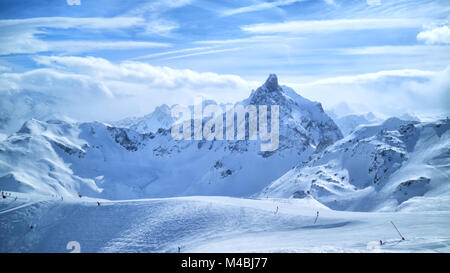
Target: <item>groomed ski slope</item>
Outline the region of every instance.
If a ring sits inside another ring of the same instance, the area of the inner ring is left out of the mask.
[[[246,199],[226,197],[186,197],[121,201],[100,200],[102,205],[97,206],[97,200],[87,198],[67,200],[47,200],[28,197],[24,195],[15,200],[8,198],[0,201],[0,252],[70,252],[66,247],[69,241],[80,242],[81,252],[178,252],[178,246],[184,252],[450,252],[450,212],[445,211],[433,212],[394,212],[390,213],[333,211],[312,199]],[[390,221],[394,222],[407,240],[402,241]],[[317,211],[320,217],[314,225]],[[386,243],[380,247],[379,240]]]

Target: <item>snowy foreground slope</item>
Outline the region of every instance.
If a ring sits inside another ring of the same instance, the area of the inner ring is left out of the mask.
[[[319,153],[314,155],[310,161],[302,163],[264,189],[259,196],[283,198],[293,197],[298,198],[312,197],[331,208],[339,210],[372,211],[405,209],[416,210],[449,210],[450,206],[448,202],[450,194],[450,123],[449,119],[428,123],[423,123],[404,121],[392,117],[381,124],[363,127]]]
[[[77,241],[81,247],[81,252],[177,252],[180,246],[182,252],[450,252],[450,212],[427,212],[365,213],[332,211],[312,199],[265,199],[257,200],[226,197],[180,197],[172,198],[126,201],[103,201],[99,207],[94,200],[85,199],[68,201],[46,200],[16,209],[25,199],[16,200],[15,206],[0,200],[0,252],[70,252],[66,247],[70,241]],[[406,240],[402,241],[390,221],[394,221]],[[320,211],[318,220],[315,224],[316,211]],[[380,247],[379,240],[385,242]]]

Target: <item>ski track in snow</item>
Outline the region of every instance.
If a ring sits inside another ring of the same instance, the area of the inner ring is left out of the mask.
[[[331,210],[312,199],[248,199],[225,197],[208,197],[204,196],[121,201],[101,200],[101,206],[97,206],[96,200],[87,198],[64,201],[46,200],[27,202],[4,211],[5,201],[0,201],[0,252],[70,252],[65,247],[70,240],[80,242],[82,252],[177,252],[180,245],[182,252],[450,252],[450,212],[422,212],[418,213],[398,212],[387,213],[375,212],[348,212]],[[389,221],[393,220],[406,239],[403,242]],[[316,224],[313,224],[318,210],[320,214]],[[380,247],[379,240],[385,242]]]

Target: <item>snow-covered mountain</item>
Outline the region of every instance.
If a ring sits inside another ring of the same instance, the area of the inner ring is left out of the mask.
[[[270,185],[261,192],[260,197],[276,197],[313,198],[333,209],[367,211],[373,210],[420,209],[436,210],[443,209],[450,194],[450,121],[446,120],[430,123],[421,123],[401,120],[397,118],[390,118],[380,125],[374,125],[362,127],[343,139],[325,149],[322,153],[314,155],[311,161],[300,164]]]
[[[111,122],[112,125],[117,127],[124,128],[128,128],[142,134],[151,133],[155,133],[161,128],[165,129],[169,129],[176,120],[171,116],[171,108],[165,104],[156,107],[154,111],[151,113],[142,117],[136,117],[126,118],[115,122]]]
[[[392,118],[375,125],[358,126],[355,131],[343,139],[339,128],[324,111],[319,103],[307,100],[288,87],[279,85],[276,75],[270,75],[265,83],[251,93],[250,97],[238,103],[242,105],[278,105],[280,110],[279,145],[276,151],[260,151],[261,140],[173,140],[169,127],[173,120],[170,114],[171,107],[164,105],[145,117],[123,120],[112,125],[98,122],[77,123],[57,120],[41,121],[33,119],[25,123],[19,131],[0,142],[0,188],[5,191],[37,194],[70,198],[78,194],[109,199],[125,199],[195,195],[207,195],[314,198],[332,209],[355,210],[387,210],[417,206],[416,202],[423,199],[432,200],[441,194],[447,195],[449,171],[449,120],[430,123],[423,123]],[[365,114],[365,120],[377,118]],[[204,105],[216,104],[207,100]]]
[[[331,118],[326,115],[319,103],[307,100],[288,87],[278,85],[278,78],[272,74],[263,86],[253,91],[250,97],[239,103],[245,105],[280,105],[280,130],[279,147],[276,151],[260,152],[260,141],[243,140],[239,141],[206,140],[192,141],[174,141],[169,130],[160,128],[153,132],[156,127],[166,126],[168,106],[162,106],[146,118],[136,120],[120,127],[98,122],[74,123],[54,120],[45,122],[33,119],[25,123],[19,131],[0,143],[0,188],[5,191],[36,193],[69,197],[78,194],[114,199],[124,199],[189,195],[213,195],[248,196],[256,193],[300,162],[307,160],[313,153],[318,152],[342,138],[342,134]]]
[[[350,114],[338,117],[338,116],[331,114],[330,115],[334,121],[338,126],[342,133],[346,136],[350,134],[361,126],[370,125],[381,124],[385,119],[378,116],[371,112],[363,114]],[[401,120],[413,122],[420,122],[420,119],[418,117],[408,114],[404,114],[397,116]],[[326,113],[332,113],[331,111]]]
[[[345,137],[350,134],[354,131],[360,126],[381,124],[383,121],[392,116],[387,116],[383,113],[363,112],[353,110],[346,102],[342,102],[329,108],[325,111],[333,120],[338,126]],[[409,121],[420,122],[421,120],[416,116],[412,114],[404,113],[400,115],[395,115],[395,117],[405,121]]]
[[[380,123],[383,121],[382,119],[377,117],[371,112],[364,114],[351,114],[340,117],[334,117],[333,119],[340,129],[344,136],[347,136],[361,125],[368,125],[373,124]]]
[[[244,105],[250,104],[255,105],[279,105],[280,109],[280,143],[285,144],[280,146],[281,149],[293,147],[302,151],[307,151],[312,149],[314,151],[320,151],[338,140],[342,138],[342,134],[334,122],[324,111],[321,104],[317,102],[313,102],[297,94],[293,89],[286,86],[280,86],[276,75],[271,74],[264,85],[253,91],[249,98],[243,101]]]
[[[5,191],[46,195],[71,196],[76,195],[79,191],[91,195],[102,192],[95,183],[94,179],[80,177],[73,172],[69,163],[65,161],[60,151],[76,156],[80,156],[88,146],[87,142],[78,138],[81,129],[72,124],[57,120],[52,120],[44,122],[33,119],[24,124],[19,131],[0,143],[0,188]]]
[[[113,124],[97,122],[78,123],[58,120],[43,121],[32,119],[24,123],[21,129],[0,142],[0,219],[0,252],[70,252],[72,243],[78,244],[81,252],[343,252],[449,252],[450,170],[450,120],[423,123],[392,118],[380,124],[360,126],[344,139],[337,126],[318,103],[309,101],[285,86],[279,86],[275,75],[271,75],[264,85],[252,92],[250,98],[238,103],[244,105],[279,105],[280,123],[279,148],[274,151],[260,151],[260,140],[226,141],[174,141],[166,118],[169,107],[163,106],[147,117],[127,119]],[[372,211],[386,211],[381,213],[342,211],[337,210]],[[401,236],[389,221],[393,220],[401,231]],[[136,199],[140,198],[181,196],[173,198]],[[207,100],[202,106],[216,103]],[[219,196],[194,196],[190,195],[223,195]]]

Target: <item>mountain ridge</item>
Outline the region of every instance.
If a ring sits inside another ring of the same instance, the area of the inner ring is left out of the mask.
[[[379,125],[369,125],[361,127],[348,136],[328,147],[321,153],[313,156],[310,161],[300,164],[267,187],[260,193],[259,197],[296,198],[313,198],[333,209],[342,210],[355,210],[359,211],[404,209],[419,200],[437,197],[436,192],[444,192],[443,198],[450,194],[448,190],[448,179],[450,175],[449,145],[450,129],[450,120],[442,120],[435,122],[423,123],[411,121],[403,121],[397,118],[391,118]],[[433,209],[439,209],[443,205],[435,202]]]
[[[324,112],[320,104],[307,100],[288,88],[279,86],[276,75],[271,75],[263,86],[257,89],[249,99],[238,103],[246,105],[253,99],[256,103],[270,105],[280,102],[280,147],[274,152],[261,152],[259,146],[260,140],[208,141],[204,140],[192,141],[173,141],[169,129],[160,128],[153,132],[140,133],[133,124],[128,124],[130,128],[98,122],[72,123],[54,120],[46,122],[32,120],[28,122],[15,134],[11,136],[0,144],[0,161],[9,162],[11,157],[16,157],[20,165],[8,164],[0,164],[0,184],[4,183],[12,173],[21,173],[21,176],[15,176],[18,182],[31,186],[26,190],[31,192],[36,188],[46,188],[49,195],[76,196],[79,192],[83,195],[112,199],[124,199],[194,195],[210,195],[249,196],[259,191],[299,162],[306,159],[315,152],[340,139],[342,135],[336,125]],[[268,91],[277,91],[268,99],[264,99],[258,94]],[[40,179],[26,179],[35,176]],[[9,186],[3,190],[12,190]],[[259,102],[255,98],[262,98]],[[21,153],[15,152],[22,149]]]

